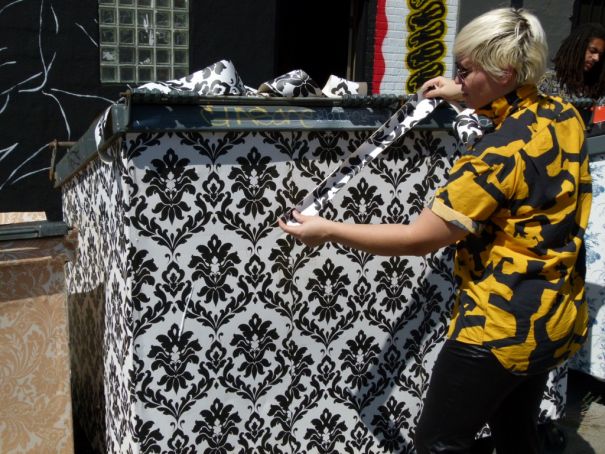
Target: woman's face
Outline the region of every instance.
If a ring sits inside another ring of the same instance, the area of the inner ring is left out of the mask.
[[[477,109],[487,105],[496,99],[508,93],[515,88],[512,80],[512,74],[506,77],[506,80],[497,80],[493,78],[481,68],[476,66],[467,58],[463,58],[457,65],[458,69],[456,75],[457,83],[460,83],[465,103],[470,108]]]
[[[605,52],[605,41],[600,38],[591,38],[588,43],[585,54],[584,65],[584,71],[589,71],[602,59]]]

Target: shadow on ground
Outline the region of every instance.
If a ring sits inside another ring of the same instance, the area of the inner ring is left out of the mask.
[[[540,430],[544,444],[544,454],[605,454],[605,383],[581,372],[570,370],[568,378],[567,393],[567,403],[565,415],[561,420],[547,424],[541,425]],[[490,439],[478,440],[470,454],[493,454],[495,451]]]
[[[569,374],[566,415],[555,424],[565,440],[563,446],[550,446],[546,452],[555,454],[605,454],[605,382],[578,371],[570,370]]]

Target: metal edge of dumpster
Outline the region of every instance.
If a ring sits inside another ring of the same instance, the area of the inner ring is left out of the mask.
[[[135,88],[122,94],[124,101],[110,106],[109,129],[102,143],[97,145],[95,138],[95,131],[98,122],[98,118],[55,166],[52,172],[55,187],[59,187],[99,154],[100,150],[105,150],[122,134],[130,131],[137,132],[157,132],[161,130],[241,130],[250,129],[251,122],[239,124],[241,106],[287,106],[300,110],[299,115],[310,114],[306,109],[337,107],[343,108],[366,107],[388,109],[392,111],[404,103],[410,96],[384,95],[373,95],[367,96],[347,95],[340,98],[304,98],[209,96],[201,96],[193,93],[173,91],[169,93],[142,91]],[[154,106],[158,108],[169,106],[189,107],[198,111],[213,105],[222,106],[226,109],[218,118],[211,118],[203,125],[181,127],[177,121],[171,128],[168,124],[134,125],[132,121],[132,105],[137,106]],[[455,114],[452,108],[440,108],[431,116],[418,125],[418,129],[451,129]],[[605,138],[594,136],[587,139],[589,154],[600,154],[605,148]],[[578,108],[588,108],[595,103],[590,99],[579,98],[571,101]],[[353,126],[342,124],[318,121],[314,127],[323,128]],[[490,120],[481,117],[482,126],[489,126]],[[301,128],[304,123],[300,122],[291,129]],[[357,125],[361,128],[369,125]],[[263,129],[256,127],[252,129]]]
[[[127,130],[129,118],[129,105],[125,104],[115,104],[110,107],[108,130],[104,138],[103,142],[97,145],[96,134],[99,118],[95,119],[86,131],[75,144],[69,148],[65,154],[56,164],[52,172],[55,188],[62,186],[65,182],[79,171],[98,155],[99,151],[106,149],[123,133]]]
[[[10,224],[0,225],[0,241],[10,241],[28,239],[34,239],[52,237],[63,236],[67,235],[69,228],[67,224],[61,221],[35,221],[31,222],[26,222]]]
[[[95,119],[88,129],[54,166],[51,173],[56,187],[60,187],[103,151],[110,147],[119,137],[128,132],[150,133],[164,131],[208,131],[280,129],[285,130],[328,129],[376,129],[398,108],[406,101],[407,97],[394,95],[348,96],[340,98],[268,98],[246,97],[204,97],[181,94],[135,93],[126,93],[125,101],[111,106],[102,142],[98,144],[97,134],[100,118]],[[453,109],[440,108],[429,118],[418,125],[418,129],[449,129],[455,116]],[[250,109],[264,108],[268,119],[275,118],[273,126],[264,126],[257,116],[260,111],[253,111],[246,121],[242,120],[242,111],[246,106]],[[360,120],[351,115],[352,109],[367,108],[371,112]],[[291,118],[298,121],[284,122],[283,118],[284,112],[280,107],[287,106]],[[327,109],[340,109],[342,117],[326,115]]]

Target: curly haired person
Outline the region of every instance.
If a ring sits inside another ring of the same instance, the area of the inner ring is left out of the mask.
[[[603,59],[605,52],[605,27],[597,23],[585,23],[574,29],[561,44],[553,60],[555,69],[548,70],[537,84],[540,92],[553,96],[559,96],[568,101],[580,98],[591,98],[594,104],[603,104],[605,100],[605,65]],[[592,118],[592,104],[579,109],[581,114],[589,130]]]
[[[586,97],[597,100],[605,95],[605,66],[603,60],[605,52],[605,27],[597,23],[585,23],[574,29],[561,44],[553,60],[554,64],[554,70],[548,70],[538,84],[539,89],[548,95],[560,95],[566,99]]]

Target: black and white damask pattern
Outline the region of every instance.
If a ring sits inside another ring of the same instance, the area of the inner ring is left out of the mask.
[[[169,93],[173,91],[187,92],[191,92],[201,96],[243,96],[247,94],[247,89],[233,64],[230,60],[221,60],[201,70],[180,79],[165,81],[150,82],[137,87],[141,90],[159,91],[163,93]]]
[[[356,95],[367,96],[367,82],[358,82],[350,81],[335,75],[331,75],[322,89],[322,93],[327,97],[341,97],[347,95]]]
[[[322,96],[322,92],[317,84],[305,71],[298,69],[279,76],[272,80],[264,82],[260,85],[258,90],[259,94],[266,94],[274,96],[291,97],[307,97]]]
[[[320,89],[316,82],[304,71],[300,69],[294,70],[262,83],[257,90],[245,85],[232,62],[228,60],[221,60],[209,66],[180,79],[165,81],[150,82],[137,87],[138,91],[147,90],[152,92],[157,91],[164,93],[186,92],[204,96],[248,96],[301,97],[337,97],[345,95],[367,95],[367,85],[351,81],[332,75],[324,87]]]
[[[432,365],[446,333],[454,286],[450,268],[452,252],[449,248],[426,257],[379,257],[329,244],[315,250],[302,246],[276,229],[277,217],[302,200],[342,160],[359,147],[371,132],[333,131],[293,131],[130,134],[124,139],[120,158],[109,166],[97,160],[64,187],[65,218],[82,232],[79,261],[68,272],[70,298],[82,330],[72,335],[83,340],[75,353],[84,363],[75,376],[82,400],[87,382],[95,383],[93,397],[78,407],[90,417],[91,430],[106,431],[103,442],[106,452],[350,452],[414,452],[411,441]],[[352,222],[410,222],[445,179],[458,143],[447,131],[412,131],[375,159],[319,211],[325,217]],[[104,409],[106,425],[94,419],[97,407]],[[103,368],[93,366],[103,351]]]
[[[70,346],[72,358],[72,392],[74,417],[98,452],[104,452],[106,446],[113,452],[124,452],[132,446],[132,427],[134,403],[131,390],[132,354],[132,298],[135,294],[129,272],[133,265],[128,256],[128,229],[125,222],[125,210],[128,205],[122,178],[121,160],[109,165],[97,159],[63,187],[63,205],[65,221],[79,230],[77,262],[67,264],[67,284],[70,327]]]
[[[332,199],[338,191],[347,185],[349,181],[353,178],[369,163],[392,144],[413,128],[420,122],[428,117],[443,100],[437,99],[423,99],[419,100],[417,95],[414,95],[365,141],[342,162],[339,167],[335,169],[297,206],[297,210],[306,215],[316,215],[328,201]],[[289,223],[295,223],[294,219],[289,219]]]

